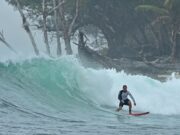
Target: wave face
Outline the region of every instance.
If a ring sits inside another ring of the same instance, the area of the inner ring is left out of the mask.
[[[180,80],[176,79],[168,80],[163,83],[141,75],[129,75],[123,72],[117,72],[114,70],[101,69],[97,70],[89,68],[85,68],[80,64],[76,58],[67,56],[59,59],[36,58],[15,62],[0,62],[0,124],[1,128],[0,133],[3,134],[21,135],[28,134],[36,135],[43,134],[53,135],[64,134],[72,135],[77,134],[100,134],[100,135],[121,133],[127,135],[132,134],[144,134],[144,131],[151,134],[161,133],[170,134],[179,134],[180,104],[178,103],[180,91]],[[123,84],[127,84],[130,91],[133,95],[137,103],[136,107],[133,106],[133,111],[148,111],[152,112],[148,116],[135,118],[127,115],[128,111],[128,107],[123,107],[123,111],[117,113],[114,111],[118,105],[117,95]]]
[[[8,63],[0,63],[0,72],[1,76],[0,81],[0,97],[2,102],[6,102],[22,109],[29,110],[33,112],[45,112],[48,114],[59,112],[66,114],[65,112],[81,114],[83,112],[90,112],[90,110],[95,110],[111,108],[116,108],[118,105],[117,95],[123,84],[127,84],[130,91],[136,99],[137,105],[133,110],[144,111],[149,111],[155,114],[164,114],[175,115],[180,114],[180,104],[177,102],[180,97],[180,79],[175,79],[169,80],[163,83],[145,76],[135,75],[129,75],[123,72],[117,72],[114,70],[104,70],[106,69],[96,70],[82,67],[78,60],[72,57],[64,57],[56,60],[40,58],[36,58],[15,63],[10,62]]]

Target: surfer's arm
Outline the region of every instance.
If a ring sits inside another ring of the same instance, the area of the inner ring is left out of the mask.
[[[122,92],[119,92],[118,97],[119,100],[121,101],[122,100],[121,93]]]
[[[124,100],[122,98],[122,90],[121,90],[118,95],[118,100],[119,98],[120,102],[124,103]]]
[[[128,93],[129,95],[132,100],[133,100],[134,104],[136,104],[135,100],[131,93],[129,91]]]

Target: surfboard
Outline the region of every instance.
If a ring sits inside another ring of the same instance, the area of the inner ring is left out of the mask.
[[[136,113],[132,113],[128,115],[135,116],[141,116],[149,114],[151,112],[140,112]]]

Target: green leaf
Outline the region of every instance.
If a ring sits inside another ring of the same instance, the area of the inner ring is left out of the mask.
[[[153,5],[140,5],[136,7],[135,10],[137,11],[141,11],[152,12],[157,13],[161,15],[169,14],[169,11],[167,9],[158,7]]]
[[[164,4],[162,5],[167,9],[171,9],[172,8],[173,0],[165,0]]]

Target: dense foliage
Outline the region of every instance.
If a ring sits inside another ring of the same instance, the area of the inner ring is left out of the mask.
[[[179,40],[180,24],[180,0],[134,0],[136,1],[124,0],[80,0],[78,17],[73,27],[72,34],[79,29],[90,24],[95,26],[99,28],[103,33],[108,43],[109,50],[108,51],[108,56],[115,58],[126,57],[140,60],[145,58],[150,60],[160,56],[170,56],[174,59],[180,59],[180,44]],[[41,17],[38,16],[42,15],[42,0],[19,0],[24,10],[26,10],[29,18],[37,22],[41,22]],[[71,22],[74,16],[76,8],[75,4],[75,0],[64,0],[63,8],[65,13],[66,21]],[[54,14],[50,12],[53,8],[52,0],[46,0],[48,6],[47,7],[48,16],[52,19]],[[16,5],[13,0],[6,0],[11,4]],[[49,27],[48,31],[53,31],[53,27]],[[59,25],[59,29],[61,29],[62,25]]]

